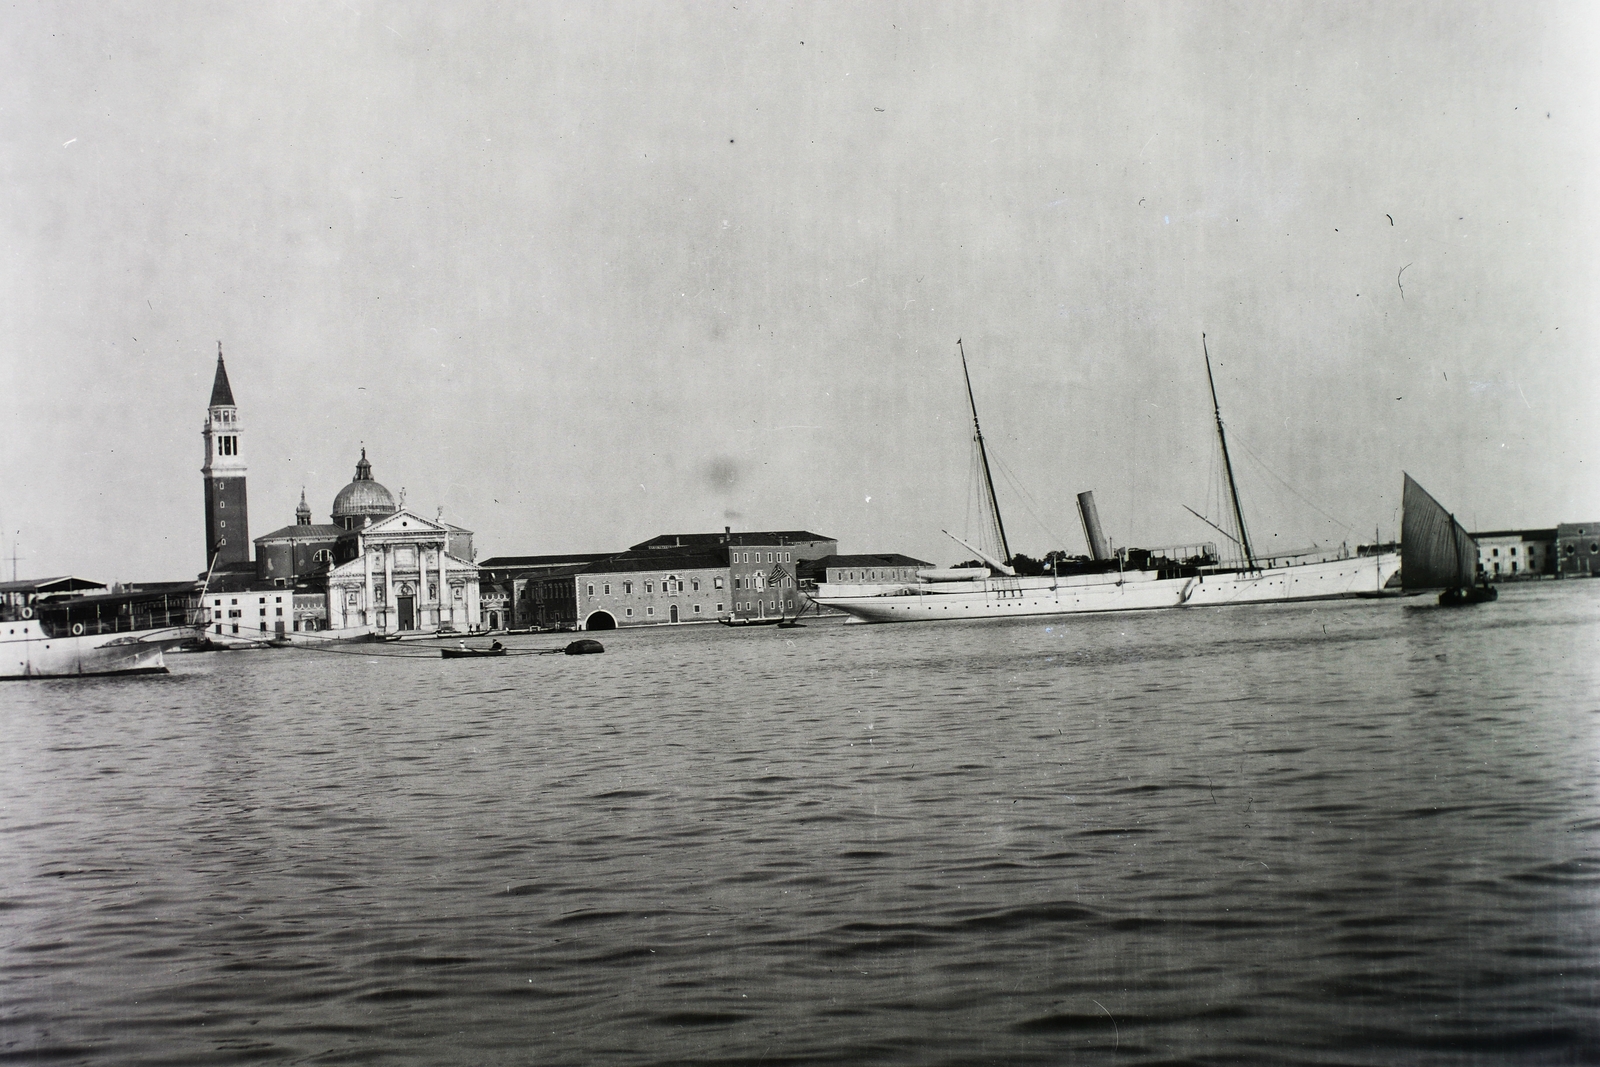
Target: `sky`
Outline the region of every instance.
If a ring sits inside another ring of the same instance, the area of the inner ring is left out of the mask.
[[[843,552],[901,552],[944,564],[970,555],[939,532],[975,533],[971,426],[956,340],[964,347],[1014,551],[1085,550],[1073,496],[1092,488],[1109,537],[1127,546],[1216,539],[1184,506],[1221,520],[1216,437],[1201,341],[1204,332],[1252,535],[1275,549],[1397,536],[1403,470],[1480,531],[1598,519],[1600,272],[1600,18],[1585,3],[374,4],[12,4],[0,42],[0,448],[0,550],[20,577],[72,573],[107,581],[182,579],[205,569],[200,432],[221,341],[240,414],[252,537],[291,523],[302,488],[320,523],[366,447],[376,477],[416,510],[475,530],[478,556],[614,550],[666,531],[809,529],[838,539]]]

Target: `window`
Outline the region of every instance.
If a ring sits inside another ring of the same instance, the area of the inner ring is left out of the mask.
[[[720,589],[724,588],[724,579],[720,576],[715,576],[713,580],[714,588],[716,589]]]
[[[633,617],[634,613],[634,609],[630,607],[625,609],[625,615],[629,618]]]
[[[695,614],[701,613],[702,608],[700,604],[695,604],[693,610]]]
[[[265,597],[258,598],[258,603],[265,604],[266,600]]]
[[[220,598],[214,600],[214,606],[220,607],[222,602]]]
[[[230,600],[230,605],[237,605],[239,601],[235,598]]]
[[[692,591],[698,592],[700,589],[700,580],[696,578],[691,580]]]
[[[591,597],[595,596],[595,588],[593,584],[587,584],[587,595]]]
[[[609,596],[611,593],[611,587],[610,583],[605,583],[603,586],[603,590],[604,594]]]
[[[274,610],[277,617],[281,617],[283,614],[283,610],[280,606]]]
[[[736,577],[733,580],[733,586],[736,590],[743,587],[743,579]]]
[[[633,583],[630,581],[624,581],[622,584],[624,594],[631,594],[633,590],[632,587]]]
[[[645,580],[644,585],[644,592],[649,593],[653,592],[653,580]]]
[[[767,562],[770,563],[774,562],[774,554],[770,552],[767,555]]]
[[[653,616],[654,610],[653,606],[646,606],[646,612],[647,616]]]
[[[225,509],[226,503],[225,497],[224,499],[219,499],[218,504],[219,509]]]
[[[723,603],[720,602],[716,604],[716,610],[719,614],[723,611],[724,607]]]

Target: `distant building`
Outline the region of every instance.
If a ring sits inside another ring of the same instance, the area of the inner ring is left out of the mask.
[[[303,490],[296,512],[296,523],[256,538],[254,542],[256,559],[255,575],[258,583],[281,587],[313,582],[320,588],[327,572],[334,564],[339,541],[347,534],[345,528],[335,524],[314,524]]]
[[[566,577],[573,585],[574,615],[586,630],[646,625],[712,621],[725,612],[729,599],[727,554],[718,546],[681,551],[632,551],[590,564]]]
[[[798,597],[794,569],[804,561],[836,554],[837,539],[803,530],[734,533],[726,527],[722,534],[663,534],[631,547],[630,553],[655,553],[686,549],[721,549],[727,553],[729,614],[737,618],[759,618],[793,614],[804,606],[804,599]]]
[[[1591,577],[1600,576],[1600,522],[1560,523],[1555,532],[1555,549],[1559,558],[1558,573],[1560,577]]]
[[[576,607],[570,577],[585,566],[619,553],[593,553],[490,557],[480,563],[480,615],[489,629],[505,629],[575,627]]]
[[[222,590],[208,589],[203,604],[207,617],[208,635],[258,640],[287,632],[294,623],[296,594],[292,589],[247,587]]]
[[[495,631],[515,628],[513,611],[514,603],[508,583],[497,582],[480,566],[479,577],[480,602],[479,614],[485,629]]]
[[[1471,534],[1478,544],[1478,571],[1492,581],[1530,579],[1555,575],[1556,529],[1536,529],[1530,530],[1492,531]]]
[[[863,585],[916,583],[918,570],[930,568],[933,564],[898,554],[853,554],[849,555],[833,555],[809,561],[800,568],[798,576],[802,586],[812,583]]]

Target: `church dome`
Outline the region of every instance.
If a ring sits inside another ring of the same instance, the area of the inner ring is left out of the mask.
[[[338,493],[332,507],[332,519],[335,524],[350,530],[365,525],[368,520],[380,518],[394,513],[397,509],[394,497],[387,488],[372,478],[371,469],[363,448],[354,479]]]

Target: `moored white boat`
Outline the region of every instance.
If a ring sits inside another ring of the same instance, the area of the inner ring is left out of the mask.
[[[1259,559],[1252,552],[1234,480],[1214,384],[1211,388],[1235,531],[1231,533],[1203,518],[1238,545],[1242,559],[1235,565],[1223,566],[1211,545],[1187,547],[1182,550],[1119,550],[1114,554],[1106,548],[1091,493],[1079,494],[1079,512],[1094,559],[1053,565],[1054,573],[1022,577],[1013,570],[968,375],[967,380],[981,480],[1002,558],[995,558],[962,541],[989,566],[925,570],[917,582],[867,586],[820,584],[810,597],[821,607],[839,610],[862,622],[898,622],[1055,615],[1269,603],[1372,596],[1382,593],[1402,567],[1398,552],[1378,550],[1369,555],[1324,554],[1324,558],[1289,563]]]
[[[1170,578],[1161,578],[1158,570],[1136,570],[1088,575],[1025,577],[994,576],[958,582],[928,582],[889,587],[819,586],[814,598],[820,605],[845,612],[865,622],[895,622],[1069,614],[1296,601],[1360,596],[1382,590],[1401,567],[1398,554],[1386,553],[1246,571],[1214,571]]]
[[[0,620],[0,680],[107,675],[165,673],[164,651],[200,634],[200,599],[195,588],[36,599],[9,606]]]

